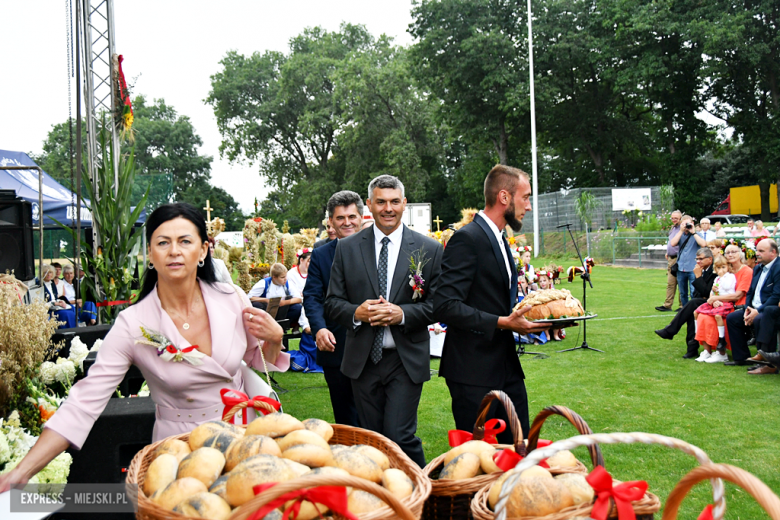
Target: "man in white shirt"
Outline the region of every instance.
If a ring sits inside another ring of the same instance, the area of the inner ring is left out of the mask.
[[[717,239],[717,234],[710,229],[711,223],[708,218],[703,218],[700,222],[701,230],[698,234],[707,242]]]
[[[374,225],[355,234],[339,240],[336,248],[325,306],[325,316],[348,330],[341,372],[351,379],[355,401],[361,426],[385,435],[398,444],[409,457],[423,468],[425,459],[420,439],[416,436],[417,414],[423,383],[430,379],[430,353],[428,325],[433,322],[433,299],[439,279],[442,246],[436,241],[409,229],[401,221],[406,202],[403,184],[395,177],[383,175],[376,178],[369,184],[367,205],[374,216]]]

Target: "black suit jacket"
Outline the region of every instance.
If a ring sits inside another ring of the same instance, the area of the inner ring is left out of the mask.
[[[303,292],[303,306],[311,328],[311,333],[315,338],[318,331],[325,328],[334,334],[336,341],[334,352],[317,351],[317,362],[320,366],[339,367],[342,361],[346,337],[346,330],[336,323],[327,319],[325,315],[324,305],[330,279],[330,274],[338,241],[334,240],[312,251],[306,283]]]
[[[509,374],[524,375],[515,348],[515,343],[512,331],[496,329],[499,316],[509,316],[513,306],[509,282],[504,261],[491,230],[481,216],[477,215],[472,222],[455,233],[447,244],[442,261],[442,276],[434,301],[434,313],[437,320],[447,324],[447,331],[439,371],[440,375],[457,383],[501,388]],[[513,263],[511,254],[508,259]]]
[[[404,325],[395,325],[390,327],[401,361],[411,380],[417,384],[430,380],[430,352],[428,326],[433,322],[433,299],[437,289],[441,265],[442,247],[438,242],[411,230],[404,226],[400,250],[391,284],[388,301],[401,307],[404,313]],[[347,336],[341,370],[346,376],[355,379],[359,378],[368,359],[374,336],[374,328],[365,323],[355,328],[353,324],[353,317],[358,306],[368,299],[377,299],[379,295],[374,234],[374,228],[368,228],[347,238],[338,240],[325,305],[325,316],[345,327]],[[418,250],[424,251],[428,261],[423,270],[426,291],[420,299],[413,301],[413,291],[409,283],[411,254]]]
[[[717,273],[715,273],[712,264],[706,269],[702,270],[700,277],[696,278],[692,283],[694,291],[693,297],[708,299],[710,295],[714,282],[717,277]]]
[[[761,313],[766,306],[777,306],[780,302],[780,259],[776,259],[765,279],[760,292],[762,305],[756,310]],[[752,303],[761,273],[762,264],[758,264],[754,269],[752,282],[746,300],[746,305],[752,307]]]

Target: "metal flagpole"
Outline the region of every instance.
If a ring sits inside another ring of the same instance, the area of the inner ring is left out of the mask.
[[[527,0],[528,22],[529,67],[530,89],[531,134],[532,160],[532,184],[533,210],[533,224],[534,240],[533,251],[534,257],[538,257],[539,247],[539,220],[537,162],[537,149],[536,132],[535,109],[534,74],[533,57],[532,23],[531,0]]]

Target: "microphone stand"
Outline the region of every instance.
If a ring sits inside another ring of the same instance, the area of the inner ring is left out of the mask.
[[[588,283],[592,289],[593,287],[591,278],[586,264],[581,255],[576,241],[570,228],[571,224],[558,225],[559,228],[566,227],[570,234],[578,256],[583,267],[583,272],[581,276],[583,283],[583,309],[586,310],[586,293]],[[564,352],[582,349],[595,351],[604,353],[604,351],[589,346],[587,342],[587,320],[583,320],[582,324],[583,328],[583,342],[579,347],[575,347],[558,351],[559,352]]]

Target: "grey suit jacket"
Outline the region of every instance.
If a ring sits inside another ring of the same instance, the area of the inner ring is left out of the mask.
[[[401,307],[404,313],[404,325],[395,325],[390,327],[401,360],[409,376],[415,384],[430,380],[430,354],[428,326],[433,323],[433,299],[439,279],[443,249],[439,242],[404,227],[401,246],[392,281],[388,301]],[[379,298],[374,233],[373,228],[367,229],[338,241],[325,304],[325,314],[329,319],[342,325],[347,331],[345,350],[341,371],[348,377],[355,379],[359,378],[368,359],[374,336],[374,328],[365,323],[355,328],[353,320],[356,309],[366,300]],[[409,259],[414,251],[424,250],[428,263],[423,267],[424,295],[413,303],[413,290],[409,284],[410,270]]]

